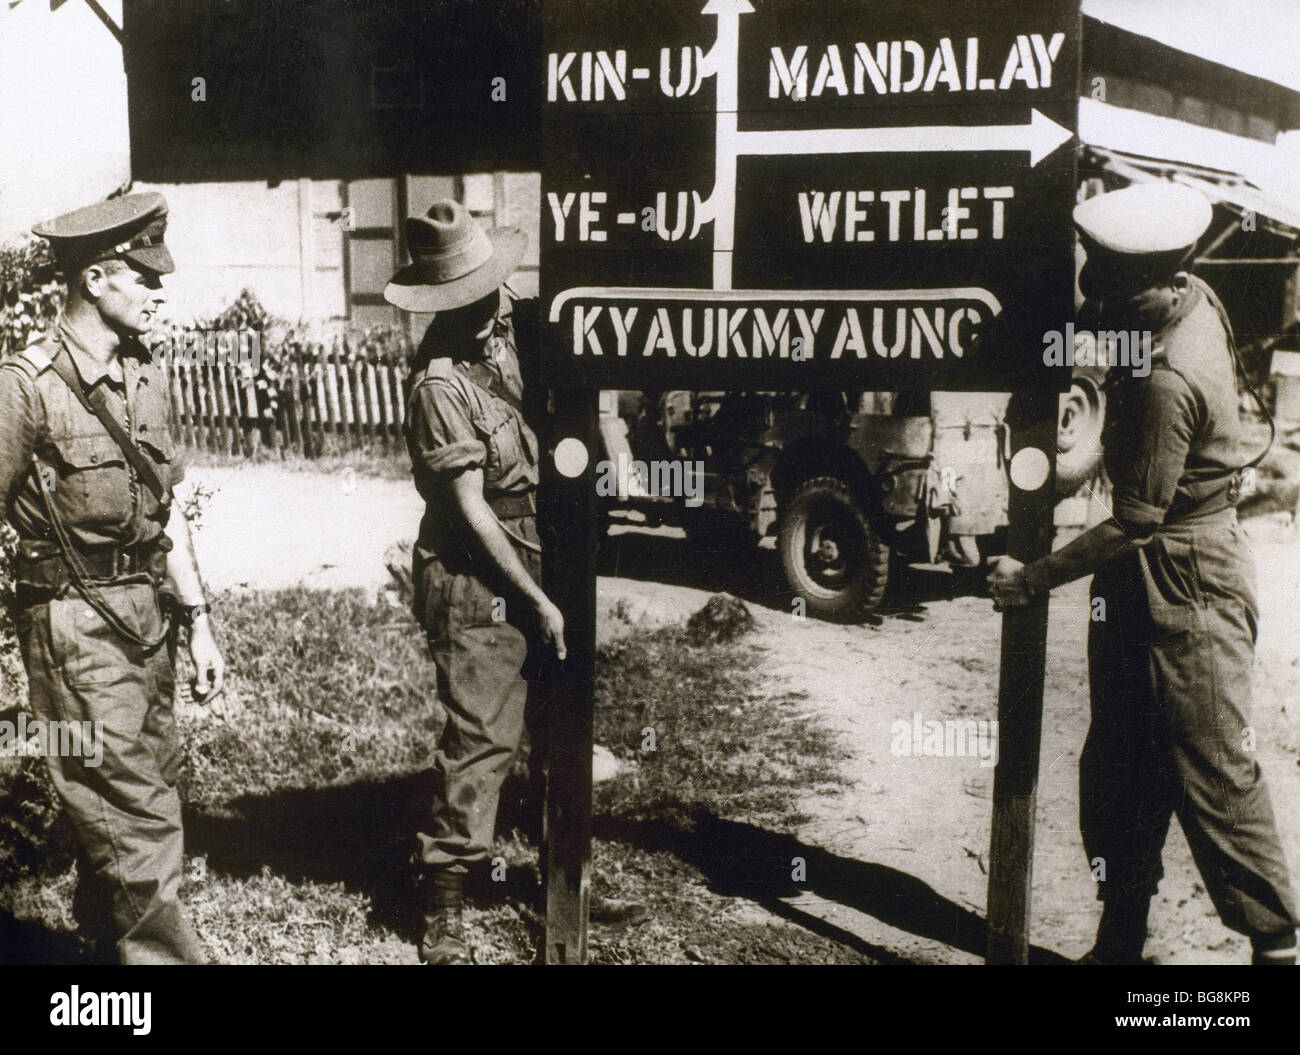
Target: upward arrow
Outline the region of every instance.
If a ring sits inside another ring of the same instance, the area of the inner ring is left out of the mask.
[[[747,13],[753,13],[754,9],[748,0],[708,0],[701,13],[707,15],[737,15]]]
[[[734,236],[734,190],[736,178],[737,152],[722,147],[736,131],[738,102],[739,40],[739,16],[755,11],[748,0],[708,0],[701,13],[717,17],[717,27],[714,44],[701,63],[701,74],[715,76],[715,189],[703,211],[714,224],[715,248],[713,263],[715,289],[729,289],[731,285],[731,254],[720,249],[730,249]]]
[[[739,16],[755,11],[748,0],[709,0],[701,12],[705,15],[714,15],[717,19],[717,27],[714,44],[701,63],[701,72],[704,76],[715,75],[716,108],[717,112],[734,112],[737,108],[738,49],[739,37]]]

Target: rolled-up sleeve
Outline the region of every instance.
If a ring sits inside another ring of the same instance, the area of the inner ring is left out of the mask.
[[[35,404],[36,395],[28,379],[17,368],[0,369],[0,519],[7,517],[14,497],[15,489],[26,475],[35,443],[37,423]]]
[[[1130,535],[1146,538],[1163,522],[1185,470],[1186,459],[1195,431],[1198,414],[1195,396],[1185,380],[1172,370],[1156,370],[1126,400],[1126,420],[1119,431],[1125,442],[1118,458],[1112,461],[1114,516]]]
[[[473,424],[465,397],[453,385],[440,380],[431,380],[419,386],[414,396],[411,426],[413,445],[413,454],[430,473],[443,476],[452,476],[469,469],[482,467],[486,463],[487,451]]]

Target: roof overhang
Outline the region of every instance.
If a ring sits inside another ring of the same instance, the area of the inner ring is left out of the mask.
[[[1295,182],[1282,183],[1281,173],[1289,173],[1287,154],[1270,145],[1162,117],[1084,99],[1080,100],[1079,137],[1097,166],[1131,182],[1174,181],[1194,188],[1238,216],[1253,215],[1258,226],[1292,242],[1300,241],[1300,196],[1288,189]],[[1287,256],[1258,263],[1300,263],[1300,259]]]

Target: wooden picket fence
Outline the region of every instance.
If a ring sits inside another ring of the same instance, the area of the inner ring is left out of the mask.
[[[275,363],[263,363],[259,375],[219,357],[200,364],[178,357],[168,361],[174,440],[191,448],[245,457],[266,449],[313,457],[352,450],[393,451],[403,448],[404,381],[408,371],[405,356],[377,350],[342,334],[328,342],[299,346],[277,355]]]

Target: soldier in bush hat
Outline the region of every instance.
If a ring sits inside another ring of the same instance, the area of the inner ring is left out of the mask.
[[[396,273],[384,292],[387,300],[406,311],[436,313],[420,344],[408,383],[407,439],[416,487],[427,504],[413,556],[414,612],[426,631],[447,720],[434,758],[440,786],[431,811],[418,834],[427,900],[420,957],[427,964],[471,963],[462,917],[463,876],[488,860],[502,783],[522,743],[528,687],[524,672],[544,654],[565,658],[562,614],[541,589],[535,494],[538,482],[538,443],[523,414],[523,390],[513,322],[512,296],[505,283],[523,257],[527,237],[514,227],[485,231],[459,203],[445,199],[406,223],[405,232],[412,263]]]
[[[185,516],[171,507],[172,487],[183,476],[172,441],[167,380],[141,343],[165,298],[159,277],[175,268],[164,241],[167,205],[161,194],[131,194],[86,207],[36,226],[34,233],[49,240],[68,286],[67,304],[51,334],[0,365],[0,508],[20,539],[15,574],[18,607],[16,622],[36,719],[69,723],[96,740],[96,751],[55,749],[52,735],[45,763],[80,840],[75,913],[92,937],[110,939],[122,963],[202,963],[207,959],[180,903],[183,839],[177,786],[180,750],[172,708],[177,623],[188,628],[189,652],[196,669],[195,696],[210,700],[222,687],[224,663],[215,642]]]
[[[1149,333],[1153,345],[1148,373],[1112,365],[1108,380],[1103,460],[1113,487],[1113,516],[1053,554],[1025,566],[1005,556],[996,562],[988,583],[999,607],[1029,604],[1057,586],[1092,573],[1093,610],[1105,614],[1088,625],[1092,721],[1080,762],[1080,814],[1084,845],[1103,906],[1096,943],[1081,963],[1141,963],[1149,905],[1162,874],[1161,856],[1170,820],[1176,813],[1210,896],[1226,926],[1250,937],[1256,964],[1295,964],[1296,922],[1290,880],[1263,777],[1254,756],[1249,714],[1258,611],[1249,546],[1235,516],[1243,463],[1236,377],[1239,366],[1226,313],[1210,288],[1184,269],[1212,217],[1210,202],[1192,188],[1157,182],[1103,194],[1078,205],[1073,216],[1088,257],[1078,280],[1085,300],[1080,329]]]

